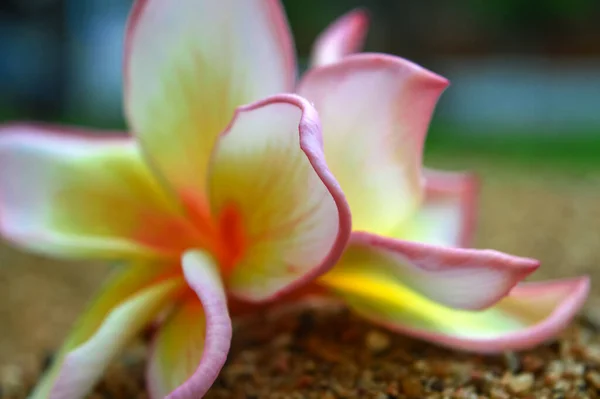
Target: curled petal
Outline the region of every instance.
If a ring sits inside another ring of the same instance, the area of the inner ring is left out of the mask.
[[[176,208],[168,200],[144,163],[133,141],[124,136],[113,136],[102,133],[84,135],[71,129],[17,125],[0,127],[0,230],[5,237],[23,247],[40,252],[60,256],[114,258],[126,256],[164,256],[176,254],[182,245],[192,242],[191,230]]]
[[[185,278],[188,284],[197,294],[197,298],[189,297],[171,314],[160,328],[155,339],[149,361],[148,377],[149,391],[152,399],[192,399],[201,398],[213,383],[226,360],[230,344],[232,332],[231,321],[228,314],[226,298],[214,260],[199,251],[190,251],[183,256],[183,267]]]
[[[403,295],[388,297],[374,296],[357,285],[350,291],[346,291],[342,296],[353,309],[365,317],[396,331],[452,348],[483,353],[498,353],[510,350],[523,350],[552,339],[565,328],[584,303],[589,291],[589,280],[586,276],[574,279],[535,283],[523,283],[514,288],[510,294],[492,307],[482,311],[467,311],[448,308],[413,293],[409,296]],[[406,292],[409,288],[397,286],[397,289]]]
[[[153,318],[157,311],[161,308],[183,288],[184,284],[182,280],[173,277],[173,266],[165,264],[151,264],[145,262],[133,264],[119,271],[104,285],[97,296],[79,319],[56,356],[54,362],[36,387],[29,399],[58,399],[81,398],[91,389],[107,363],[129,339]]]
[[[496,251],[486,250],[462,249],[436,246],[392,239],[364,233],[353,233],[349,246],[339,263],[321,279],[325,284],[335,288],[346,287],[355,284],[360,285],[362,290],[372,292],[378,296],[394,298],[398,301],[410,302],[409,297],[422,296],[445,306],[464,309],[482,309],[490,306],[506,295],[514,286],[537,268],[540,264],[536,260],[508,255]]]
[[[396,238],[445,246],[456,247],[468,247],[471,243],[476,222],[475,214],[478,189],[478,181],[475,175],[467,173],[456,173],[425,170],[425,198],[420,207],[410,219],[398,227],[391,235]]]
[[[421,201],[423,180],[421,173],[422,149],[426,133],[436,102],[448,83],[445,79],[410,62],[396,57],[374,54],[360,54],[349,56],[334,64],[313,69],[304,77],[298,92],[314,103],[322,122],[325,152],[329,166],[346,194],[352,213],[354,230],[385,234],[410,217]]]
[[[324,272],[339,258],[350,233],[350,213],[341,189],[327,167],[322,151],[320,128],[316,112],[308,102],[299,97],[291,95],[279,95],[240,109],[231,125],[221,138],[213,155],[209,179],[209,190],[212,213],[219,216],[221,231],[227,246],[221,261],[228,277],[228,285],[234,295],[250,301],[262,301],[288,290]]]
[[[311,57],[311,64],[314,66],[322,66],[336,62],[347,55],[360,51],[365,39],[367,32],[369,19],[367,14],[364,10],[358,9],[346,14],[335,21],[318,37],[315,43]]]
[[[292,91],[295,83],[295,63],[292,41],[281,6],[277,0],[178,0],[176,7],[170,0],[138,0],[135,4],[130,19],[127,33],[124,76],[125,80],[125,106],[130,124],[158,170],[192,206],[205,205],[205,175],[213,145],[233,115],[235,108],[273,94]]]

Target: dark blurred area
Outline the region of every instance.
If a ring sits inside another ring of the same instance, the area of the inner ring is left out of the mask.
[[[295,38],[301,67],[305,66],[314,39],[328,24],[344,13],[356,7],[366,8],[372,16],[366,50],[402,55],[450,78],[452,85],[442,98],[432,129],[428,146],[432,151],[482,151],[521,156],[555,155],[595,161],[600,147],[600,0],[459,0],[450,2],[445,0],[288,0],[284,3]],[[101,127],[124,128],[121,109],[121,66],[124,26],[132,0],[0,0],[0,121],[12,119],[32,119]]]

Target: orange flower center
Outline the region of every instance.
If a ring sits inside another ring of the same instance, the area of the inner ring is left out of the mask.
[[[195,201],[186,203],[194,229],[194,240],[196,245],[212,254],[218,262],[223,276],[226,277],[231,274],[236,265],[243,257],[248,247],[248,236],[244,226],[242,214],[236,204],[230,203],[223,207],[219,214],[212,216],[208,204]]]
[[[219,238],[218,242],[220,245],[215,254],[220,264],[224,274],[229,274],[241,259],[246,251],[248,246],[247,237],[244,228],[242,216],[237,207],[233,204],[228,204],[222,211],[217,220],[217,229]]]

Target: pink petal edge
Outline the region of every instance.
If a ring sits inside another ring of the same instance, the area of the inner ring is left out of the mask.
[[[241,113],[251,111],[270,104],[283,102],[298,107],[302,112],[299,128],[299,136],[300,146],[319,177],[331,195],[338,209],[339,221],[339,228],[335,243],[321,264],[316,266],[309,272],[302,276],[293,283],[287,285],[269,297],[265,298],[262,302],[269,302],[275,300],[304,285],[330,270],[341,257],[348,241],[352,230],[350,209],[343,192],[339,184],[327,166],[323,150],[322,134],[317,111],[306,99],[294,94],[279,94],[258,101],[252,104],[243,106],[237,108],[232,119],[227,127],[221,134],[226,136]]]
[[[184,276],[189,286],[197,295],[202,304],[206,319],[206,330],[204,348],[201,361],[193,375],[184,383],[168,395],[165,399],[194,399],[201,398],[210,388],[219,374],[226,360],[230,348],[232,333],[232,325],[227,306],[227,300],[220,282],[220,277],[217,271],[208,267],[190,267],[190,263],[195,263],[194,260],[186,261],[191,257],[196,256],[194,252],[189,252],[183,255],[182,264]],[[152,370],[148,367],[146,379],[151,398],[158,399],[153,392],[158,392],[153,384],[157,383],[151,378]]]
[[[459,242],[459,247],[470,247],[473,240],[477,219],[477,205],[480,189],[480,179],[476,174],[468,172],[450,172],[427,169],[424,171],[425,177],[425,187],[426,193],[434,195],[439,194],[443,195],[445,194],[460,193],[461,209],[462,221]]]
[[[406,258],[413,265],[425,271],[437,271],[452,270],[456,267],[476,269],[484,265],[473,263],[471,259],[485,257],[485,268],[498,270],[509,275],[505,284],[493,293],[477,302],[463,305],[461,309],[478,310],[488,308],[503,298],[522,280],[537,269],[541,265],[538,260],[510,255],[493,250],[481,250],[446,247],[416,242],[400,240],[364,232],[353,232],[349,243],[377,248],[394,253]],[[433,263],[437,267],[430,267]]]
[[[417,143],[413,150],[418,155],[413,161],[422,166],[422,151],[433,111],[441,94],[450,84],[447,79],[413,62],[403,58],[391,55],[378,53],[362,53],[348,55],[339,62],[310,69],[302,78],[298,85],[296,92],[304,95],[307,90],[305,86],[309,87],[313,80],[324,79],[339,79],[348,77],[352,78],[352,74],[359,70],[387,69],[396,73],[401,73],[405,75],[408,82],[403,84],[410,85],[413,90],[421,90],[425,100],[430,103],[426,108],[421,103],[419,108],[423,108],[432,111],[422,113],[422,115],[413,115],[412,129],[420,134],[410,138]],[[428,91],[433,91],[436,95],[425,95]],[[405,93],[406,87],[401,93]]]
[[[125,132],[109,130],[105,131],[83,127],[56,125],[34,122],[8,122],[10,123],[0,124],[0,140],[5,140],[7,136],[29,136],[32,140],[36,140],[40,137],[45,138],[53,138],[60,139],[64,138],[77,139],[90,142],[107,143],[116,145],[121,144],[129,145],[135,140]],[[15,133],[15,131],[22,131],[22,133]]]
[[[296,56],[294,43],[284,10],[279,0],[266,0],[265,11],[270,17],[273,22],[275,30],[274,35],[280,40],[282,48],[284,48],[285,56],[290,78],[289,87],[291,93],[295,85],[297,77],[296,66]],[[126,27],[123,63],[123,85],[125,114],[129,117],[128,105],[129,103],[128,97],[129,90],[128,65],[131,52],[133,33],[137,25],[143,14],[144,9],[150,1],[161,1],[159,0],[135,0],[130,11]]]
[[[450,348],[477,352],[487,354],[492,354],[507,351],[525,350],[542,343],[549,341],[566,328],[569,323],[584,304],[590,289],[590,279],[586,276],[569,279],[530,283],[523,283],[515,287],[509,296],[534,296],[540,293],[555,290],[567,290],[565,297],[549,316],[541,322],[525,329],[496,338],[488,339],[474,339],[454,337],[395,325],[375,320],[373,321],[392,330],[424,340],[431,341]]]
[[[356,9],[347,13],[339,18],[326,28],[326,30],[319,35],[314,45],[311,57],[311,62],[313,66],[321,66],[336,62],[344,56],[360,51],[365,41],[369,23],[369,15],[366,10],[360,9]]]

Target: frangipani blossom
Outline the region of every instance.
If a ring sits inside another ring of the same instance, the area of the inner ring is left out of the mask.
[[[398,331],[450,347],[481,352],[496,352],[526,348],[552,338],[561,331],[583,304],[589,290],[588,277],[537,283],[518,283],[540,266],[536,260],[512,256],[489,250],[462,249],[470,243],[474,225],[477,182],[471,174],[441,172],[421,169],[423,143],[435,104],[448,83],[445,79],[406,60],[381,54],[351,54],[358,50],[366,35],[367,19],[363,11],[353,11],[335,22],[317,41],[312,60],[314,67],[302,79],[297,92],[314,103],[322,122],[325,152],[330,169],[339,181],[349,203],[353,220],[353,234],[343,257],[334,268],[316,283],[365,317]]]
[[[447,84],[446,80],[405,60],[385,55],[346,55],[354,51],[363,39],[367,22],[362,11],[349,14],[320,37],[314,54],[316,66],[295,90],[295,61],[291,39],[280,4],[274,0],[138,0],[133,7],[126,40],[125,79],[125,112],[135,138],[81,135],[49,128],[20,125],[6,126],[0,138],[0,230],[11,241],[38,252],[65,257],[90,257],[128,261],[104,287],[72,331],[32,398],[72,399],[84,397],[117,351],[146,324],[159,322],[148,361],[147,381],[151,398],[198,399],[208,390],[226,359],[232,330],[227,299],[261,304],[279,298],[296,298],[305,291],[326,292],[344,300],[356,311],[393,328],[451,346],[480,351],[497,351],[534,344],[552,336],[576,312],[587,292],[587,279],[512,287],[538,267],[537,261],[489,251],[452,248],[468,240],[474,189],[468,177],[430,173],[421,176],[421,155],[425,132],[438,97]],[[356,221],[349,247],[343,252],[350,236],[350,209]],[[491,307],[483,312],[464,311]],[[296,91],[311,101],[289,93]]]

